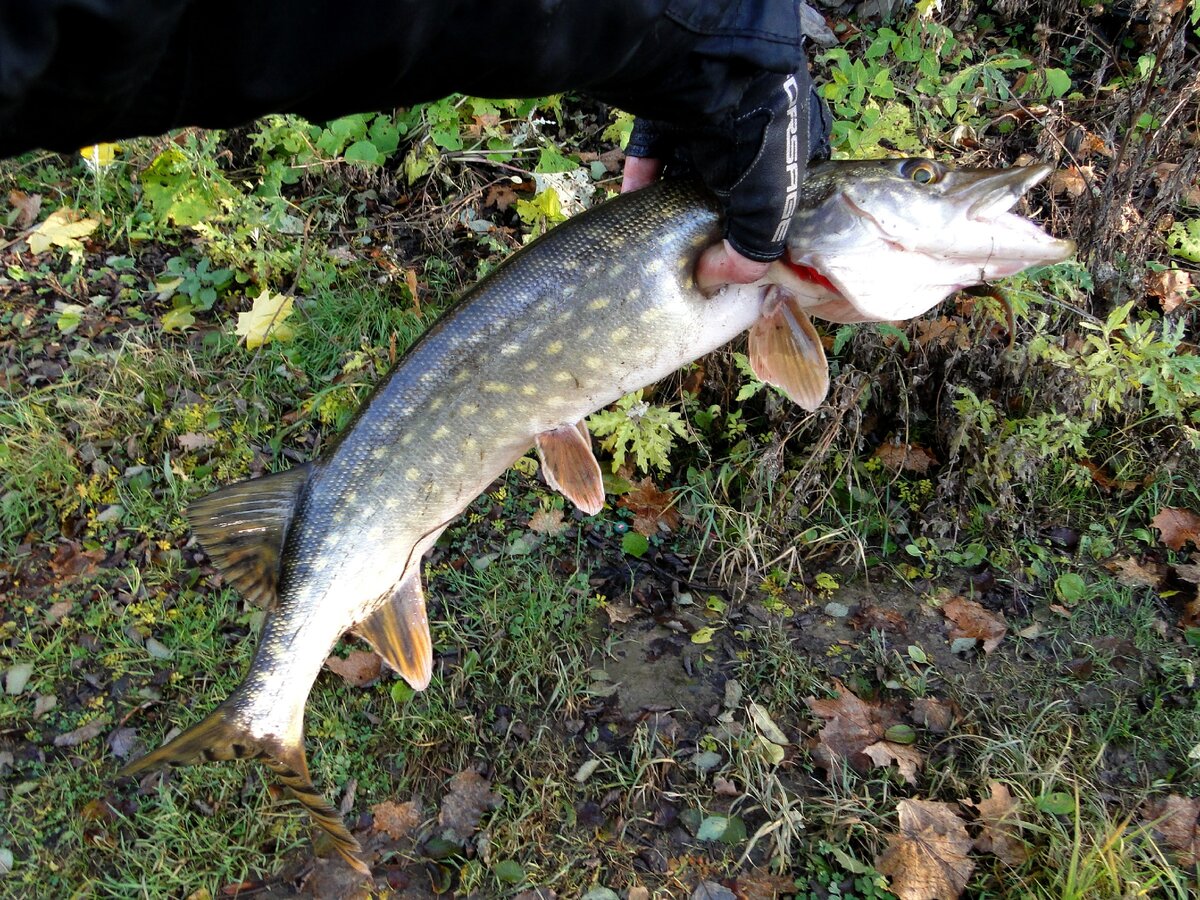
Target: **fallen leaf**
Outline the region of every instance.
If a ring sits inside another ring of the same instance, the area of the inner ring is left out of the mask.
[[[905,471],[917,474],[925,474],[931,466],[937,463],[937,459],[927,450],[919,445],[886,441],[877,448],[874,455],[889,471],[895,472]]]
[[[54,556],[49,562],[50,569],[61,579],[87,576],[94,572],[99,562],[103,561],[107,553],[102,549],[83,551],[80,544],[76,542],[68,542],[59,545]]]
[[[747,705],[750,716],[759,732],[769,741],[780,746],[786,746],[790,743],[785,735],[762,706],[751,700]]]
[[[924,756],[913,747],[888,741],[881,741],[864,748],[863,752],[879,767],[886,767],[894,761],[900,773],[906,783],[914,786],[917,782],[917,773],[924,760]]]
[[[79,251],[83,249],[83,244],[77,239],[89,235],[100,223],[92,218],[80,218],[74,210],[64,207],[53,212],[26,237],[30,251],[35,254],[40,254],[55,246],[70,250]]]
[[[120,145],[115,143],[98,143],[80,149],[79,155],[93,172],[97,171],[111,164],[115,159],[117,153],[122,149]]]
[[[511,183],[499,182],[490,186],[484,200],[483,206],[495,206],[498,211],[505,212],[518,198],[517,191]]]
[[[976,803],[967,800],[962,802],[977,809],[981,831],[973,846],[981,852],[992,853],[1008,866],[1019,866],[1029,858],[1028,846],[1020,837],[1019,804],[1004,784],[994,781],[989,786],[991,796]]]
[[[72,747],[93,739],[101,734],[109,723],[109,717],[101,716],[69,732],[57,735],[53,742],[55,747]]]
[[[1177,862],[1185,869],[1192,869],[1200,860],[1200,798],[1188,798],[1172,794],[1147,806],[1143,812],[1143,820],[1149,824],[1161,835],[1165,844],[1176,853]]]
[[[876,869],[890,878],[889,888],[902,900],[953,900],[961,896],[974,869],[974,862],[966,856],[972,845],[963,820],[950,804],[930,801],[901,799],[897,804],[900,832],[888,838],[888,847],[875,861]]]
[[[398,804],[389,800],[371,807],[374,822],[373,826],[375,831],[385,833],[394,840],[402,838],[417,828],[421,821],[420,805],[414,800]]]
[[[1176,564],[1173,568],[1177,577],[1189,583],[1200,585],[1200,562],[1194,563],[1182,563]]]
[[[1080,464],[1092,474],[1094,480],[1099,487],[1107,491],[1113,490],[1128,491],[1136,490],[1144,486],[1143,482],[1131,480],[1118,479],[1109,474],[1105,468],[1087,459],[1082,459]]]
[[[1051,194],[1057,196],[1065,194],[1072,198],[1078,198],[1087,191],[1088,182],[1083,173],[1092,174],[1091,167],[1082,167],[1070,166],[1064,169],[1060,169],[1053,171],[1046,182]]]
[[[527,524],[528,528],[535,533],[553,536],[561,534],[568,529],[569,525],[564,518],[564,514],[561,509],[541,507],[533,513]]]
[[[1164,313],[1170,313],[1187,302],[1194,292],[1190,274],[1180,269],[1168,269],[1162,271],[1147,273],[1145,280],[1147,293],[1160,299]]]
[[[944,316],[934,319],[924,319],[918,321],[916,329],[916,341],[918,345],[924,347],[931,344],[935,346],[948,343],[954,337],[958,327],[958,323],[952,319]]]
[[[833,699],[805,698],[805,703],[813,714],[827,720],[819,734],[813,752],[813,759],[831,775],[837,773],[842,763],[847,763],[861,774],[869,771],[873,762],[865,753],[866,748],[883,740],[887,728],[897,723],[898,718],[889,707],[864,702],[835,678],[834,687],[839,695]]]
[[[252,350],[272,340],[286,342],[294,336],[294,330],[284,322],[293,312],[293,298],[280,294],[272,294],[269,289],[265,289],[254,301],[249,312],[239,313],[235,333],[246,339],[246,348]]]
[[[454,775],[450,782],[450,792],[443,800],[438,819],[440,826],[448,831],[457,839],[464,842],[474,833],[484,812],[500,806],[502,802],[500,797],[490,792],[490,783],[475,771],[467,770]]]
[[[404,273],[406,285],[408,289],[417,315],[421,315],[421,307],[419,295],[419,286],[417,274],[415,268],[406,268]]]
[[[1162,584],[1167,574],[1167,567],[1163,564],[1152,561],[1142,564],[1131,556],[1123,559],[1113,558],[1104,563],[1104,568],[1115,575],[1117,582],[1127,586],[1157,588]]]
[[[949,732],[953,719],[953,711],[951,707],[939,699],[933,698],[919,698],[912,701],[912,720],[935,734],[945,734]]]
[[[41,208],[42,195],[38,194],[30,195],[18,190],[11,190],[8,195],[8,201],[16,212],[16,217],[13,223],[18,229],[23,230],[30,227],[36,220]]]
[[[182,450],[193,452],[199,450],[206,449],[216,444],[215,438],[210,435],[202,433],[192,433],[181,434],[176,436],[176,442]]]
[[[908,625],[901,613],[895,610],[883,608],[874,604],[868,603],[857,611],[848,621],[852,628],[858,631],[888,633],[900,635],[906,634],[908,630]]]
[[[11,696],[18,696],[24,691],[34,672],[34,665],[30,662],[23,662],[12,665],[5,674],[5,693]]]
[[[1007,631],[1007,624],[1002,615],[992,613],[986,610],[978,603],[957,595],[944,603],[941,607],[941,611],[952,624],[950,631],[950,639],[967,638],[982,640],[984,653],[990,653],[1000,644]]]
[[[382,669],[382,661],[379,656],[372,651],[353,650],[344,659],[332,654],[326,659],[325,666],[338,675],[347,683],[355,687],[362,687],[372,682],[379,677]]]
[[[627,604],[619,601],[607,601],[603,606],[604,611],[608,617],[610,624],[622,624],[630,621],[636,616],[636,610]]]
[[[631,510],[634,514],[633,528],[638,532],[648,537],[658,534],[662,527],[672,532],[679,526],[679,514],[674,505],[674,491],[661,491],[650,478],[643,478],[627,493],[618,500],[618,506]]]
[[[1163,508],[1151,521],[1152,525],[1160,531],[1162,542],[1169,548],[1177,551],[1182,550],[1184,545],[1190,541],[1200,549],[1200,515],[1188,509],[1176,508]]]
[[[114,756],[122,760],[128,759],[139,747],[136,729],[128,727],[118,727],[107,737],[107,742]]]

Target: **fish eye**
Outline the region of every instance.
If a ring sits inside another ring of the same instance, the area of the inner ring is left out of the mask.
[[[934,184],[940,180],[940,174],[933,164],[924,160],[916,160],[909,163],[902,172],[904,176],[917,183],[923,185]]]

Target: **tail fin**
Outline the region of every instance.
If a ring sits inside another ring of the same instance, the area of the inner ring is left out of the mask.
[[[370,869],[360,857],[361,846],[346,827],[339,811],[316,790],[309,774],[302,742],[289,743],[275,737],[255,738],[236,723],[226,702],[202,721],[152,753],[125,766],[118,774],[127,776],[166,766],[183,766],[205,761],[241,759],[257,759],[263,762],[309,813],[317,825],[328,834],[337,852],[356,870],[370,878]]]

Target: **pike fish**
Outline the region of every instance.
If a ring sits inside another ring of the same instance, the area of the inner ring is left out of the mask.
[[[269,610],[249,673],[236,691],[201,722],[125,769],[122,774],[207,760],[258,758],[288,787],[349,863],[366,872],[359,844],[311,781],[304,750],[304,710],[310,690],[334,644],[349,630],[364,638],[415,690],[427,687],[433,670],[432,646],[420,574],[422,557],[456,516],[514,461],[535,445],[546,480],[588,515],[605,504],[601,475],[583,419],[588,415],[749,331],[749,357],[756,373],[809,411],[818,408],[828,390],[828,366],[810,314],[835,322],[886,321],[915,317],[958,289],[1066,258],[1075,248],[1010,211],[1022,195],[1050,172],[1049,166],[993,170],[954,170],[927,159],[821,163],[810,168],[790,227],[787,252],[759,283],[728,286],[708,297],[692,283],[697,256],[722,235],[719,205],[700,185],[686,181],[666,182],[616,198],[566,222],[519,251],[466,293],[398,362],[325,457],[283,472],[223,488],[193,504],[187,513],[195,535],[228,582]]]

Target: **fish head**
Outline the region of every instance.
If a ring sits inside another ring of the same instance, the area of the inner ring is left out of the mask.
[[[791,288],[802,282],[822,284],[827,290],[811,306],[813,314],[838,321],[892,321],[920,315],[959,289],[1020,272],[1029,267],[1062,261],[1075,252],[1074,241],[1058,239],[1011,210],[1024,194],[1052,171],[1047,165],[998,169],[954,169],[927,158],[820,163],[811,169],[803,187],[789,231],[785,258],[774,265],[769,278]]]

